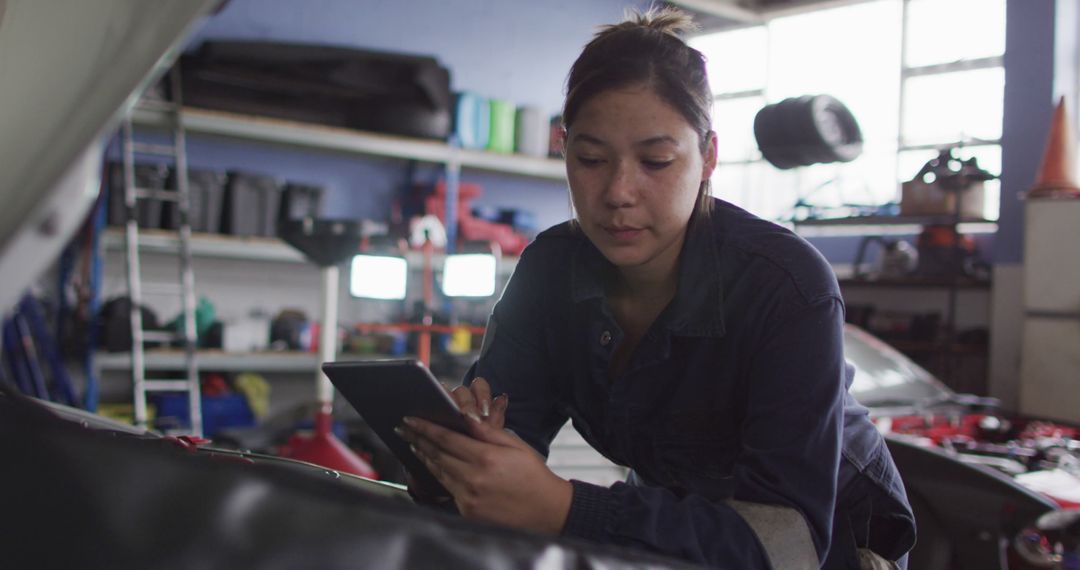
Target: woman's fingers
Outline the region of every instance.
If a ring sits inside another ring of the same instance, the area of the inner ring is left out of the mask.
[[[450,393],[464,415],[472,415],[481,419],[486,423],[500,430],[504,424],[507,396],[492,398],[492,390],[490,385],[482,376],[473,379],[468,386],[459,386]]]
[[[505,417],[509,402],[509,396],[506,394],[500,394],[493,399],[492,402],[490,414],[486,421],[491,426],[501,430],[505,424]]]
[[[505,415],[508,404],[508,396],[501,394],[492,400],[489,410],[489,415],[483,418],[481,422],[474,422],[469,424],[469,432],[474,438],[486,441],[497,442],[497,434],[502,434],[505,422]],[[496,440],[491,439],[496,436]]]
[[[463,386],[459,386],[450,393],[461,412],[476,419],[480,420],[480,410],[473,392],[470,388]]]
[[[475,377],[469,386],[480,412],[480,416],[486,418],[490,416],[492,403],[490,384],[483,377]]]
[[[459,459],[444,455],[440,456],[431,456],[418,448],[414,453],[440,484],[450,493],[451,497],[456,497],[462,495],[467,487],[466,480],[466,475],[469,471],[469,465]]]
[[[405,426],[399,429],[399,435],[408,442],[413,453],[442,485],[454,496],[460,496],[464,491],[465,483],[470,473],[475,472],[483,448],[486,444],[429,422],[415,418],[405,418]],[[471,426],[483,426],[480,422],[469,420]]]
[[[410,444],[412,451],[428,468],[444,486],[448,482],[444,479],[448,476],[452,478],[458,477],[464,462],[453,455],[452,451],[446,449],[435,444],[432,440],[423,437],[414,439]],[[454,490],[447,488],[452,492]]]
[[[427,452],[429,456],[444,455],[451,455],[464,460],[470,460],[477,454],[481,444],[475,436],[471,437],[443,427],[437,424],[417,418],[407,417],[404,421],[404,428],[398,433],[401,437],[414,446]],[[471,428],[483,427],[481,421],[474,419],[466,419]]]
[[[493,427],[486,422],[468,420],[472,437],[455,432],[430,422],[411,417],[406,419],[400,433],[412,446],[417,457],[440,483],[450,492],[459,511],[464,517],[500,523],[536,531],[557,534],[565,521],[573,495],[572,485],[550,471],[539,456],[524,442],[510,433]],[[491,414],[498,414],[506,399],[497,397],[492,404]]]

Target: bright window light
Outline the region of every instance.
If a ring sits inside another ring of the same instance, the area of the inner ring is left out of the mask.
[[[690,40],[689,44],[706,55],[708,81],[713,92],[737,92],[763,89],[766,85],[767,77],[768,33],[765,27],[757,26],[726,32],[699,36]]]
[[[702,35],[691,42],[707,57],[710,84],[717,99],[712,111],[720,162],[712,178],[714,194],[765,218],[789,219],[797,198],[827,208],[884,203],[899,200],[898,178],[904,181],[937,151],[907,146],[934,147],[963,144],[990,173],[1000,173],[1000,148],[995,142],[1001,135],[1004,71],[992,62],[976,70],[950,64],[955,61],[999,56],[1004,52],[1005,0],[909,0],[906,32],[907,66],[943,65],[907,77],[902,70],[901,38],[905,37],[904,0],[875,0],[772,19],[762,26]],[[761,107],[788,97],[824,93],[838,98],[854,113],[864,136],[864,154],[851,163],[816,165],[781,172],[761,160],[752,131],[752,118]],[[999,204],[997,181],[986,183],[985,216],[995,220]]]
[[[974,139],[994,140],[1000,137],[1002,131],[1004,72],[1002,68],[983,69],[914,77],[908,81],[904,113],[903,136],[905,142],[911,144],[929,143],[936,144]]]
[[[445,295],[452,297],[487,297],[493,295],[495,291],[496,271],[496,261],[494,256],[489,254],[461,254],[447,256],[443,271],[442,288]]]
[[[713,128],[718,134],[717,141],[718,159],[722,162],[733,162],[755,160],[761,157],[757,147],[753,129],[754,119],[758,111],[767,104],[765,98],[760,96],[746,96],[730,99],[717,100],[712,106],[712,116]]]
[[[901,5],[897,2],[877,1],[778,18],[769,24],[772,38],[768,95],[770,102],[777,102],[785,98],[825,93],[836,97],[848,107],[857,119],[866,142],[895,142],[897,129],[896,118],[899,107],[900,77],[898,70],[900,61]]]
[[[357,255],[352,258],[350,278],[350,294],[355,297],[391,300],[405,299],[408,267],[406,260],[400,257],[364,255]]]
[[[908,42],[906,60],[908,66],[915,67],[1002,55],[1005,50],[1005,23],[1006,15],[1005,0],[911,0],[908,9]]]

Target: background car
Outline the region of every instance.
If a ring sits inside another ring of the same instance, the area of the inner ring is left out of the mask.
[[[922,368],[879,339],[850,324],[845,331],[845,353],[856,370],[851,392],[867,408],[887,442],[905,483],[917,521],[918,539],[908,567],[921,570],[948,569],[1053,568],[1062,555],[1054,546],[1064,539],[1036,526],[1038,518],[1048,512],[1080,508],[1080,444],[1077,426],[1004,412],[993,399],[955,393]]]

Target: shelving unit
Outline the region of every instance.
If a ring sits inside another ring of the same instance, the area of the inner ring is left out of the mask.
[[[945,289],[951,287],[964,290],[990,290],[991,282],[965,278],[957,280],[916,278],[906,279],[875,279],[853,278],[843,278],[838,280],[841,287],[863,287],[889,289]]]
[[[926,341],[900,340],[889,340],[888,343],[901,352],[918,353],[935,353],[946,352],[956,354],[984,354],[988,351],[988,347],[984,344],[964,343],[950,343]]]
[[[184,129],[193,134],[215,136],[250,142],[259,142],[372,156],[414,160],[558,181],[565,181],[565,166],[562,160],[513,154],[502,154],[457,148],[443,142],[359,131],[262,117],[250,116],[185,107],[182,114]],[[135,123],[148,127],[165,128],[165,118],[162,112],[152,108],[139,108],[132,117]]]
[[[197,258],[214,258],[289,263],[308,263],[303,255],[280,239],[261,237],[241,237],[219,234],[200,233],[192,235],[191,244],[193,256]],[[175,232],[164,230],[140,230],[139,250],[143,253],[170,253],[175,251],[176,245]],[[103,246],[108,251],[121,251],[124,246],[122,229],[108,227],[102,239]],[[505,275],[512,272],[518,260],[517,256],[503,256],[497,265],[499,273]],[[422,251],[409,251],[404,255],[411,268],[422,268],[423,258]],[[445,258],[445,254],[437,253],[433,256],[434,266],[440,266]]]
[[[855,216],[840,218],[826,218],[799,220],[791,222],[797,227],[850,226],[880,226],[913,225],[921,226],[928,225],[975,224],[984,225],[996,225],[995,221],[982,218],[964,218],[957,220],[953,215],[935,215],[919,216],[898,215],[894,216]]]
[[[565,165],[563,160],[462,149],[444,142],[345,129],[278,119],[184,107],[180,112],[182,129],[192,137],[217,138],[245,143],[266,144],[362,157],[378,157],[432,163],[445,168],[448,185],[455,189],[447,192],[448,203],[456,193],[456,182],[463,168],[565,183]],[[194,258],[255,261],[276,264],[307,264],[305,256],[279,239],[262,237],[240,237],[216,234],[195,234],[190,241]],[[229,353],[218,350],[200,350],[197,355],[200,369],[213,372],[237,372],[248,371],[288,375],[307,379],[318,365],[318,355],[298,352],[263,352]],[[132,121],[146,130],[167,130],[167,113],[152,101],[143,100],[132,114]],[[165,231],[142,230],[139,253],[156,255],[175,249],[175,238]],[[146,368],[160,371],[178,370],[181,363],[180,353],[165,349],[146,351]],[[103,372],[123,372],[130,369],[128,353],[98,353],[95,365]],[[123,234],[111,228],[103,235],[102,246],[105,251],[123,251]],[[505,255],[498,263],[498,272],[505,276],[513,271],[518,258]],[[422,252],[407,252],[405,256],[411,268],[424,267]],[[387,355],[341,354],[339,359],[356,360],[391,358]],[[434,267],[442,267],[445,254],[436,253],[431,259]]]
[[[989,343],[979,335],[970,336],[959,329],[956,320],[960,295],[985,295],[989,301],[990,283],[968,283],[953,285],[948,283],[918,282],[906,283],[893,281],[880,283],[860,280],[841,280],[841,293],[851,308],[861,304],[871,305],[887,314],[891,311],[911,311],[907,304],[895,297],[900,293],[941,295],[941,320],[938,324],[940,332],[936,338],[895,338],[877,331],[884,341],[924,367],[956,391],[966,393],[985,394],[989,361]],[[857,289],[870,289],[877,292],[892,294],[884,299],[867,299],[868,292],[857,294]]]
[[[271,263],[299,264],[308,262],[298,251],[279,239],[260,237],[240,237],[216,234],[193,234],[191,241],[193,257],[263,261]],[[200,368],[210,371],[225,372],[239,372],[246,371],[288,373],[305,373],[314,370],[318,362],[314,353],[273,351],[233,353],[216,350],[199,350],[198,355]],[[174,232],[163,230],[143,230],[139,245],[140,253],[172,253],[175,249],[176,237]],[[146,352],[146,368],[164,371],[181,370],[183,363],[182,352],[158,349]],[[99,353],[95,361],[101,372],[126,371],[130,369],[130,356],[126,353]],[[108,228],[102,239],[103,248],[110,251],[122,251],[124,246],[123,231],[118,228]],[[362,360],[404,357],[378,354],[346,354],[338,355],[342,360]],[[499,274],[507,275],[513,271],[518,258],[514,256],[503,256],[498,265]],[[406,252],[406,258],[412,268],[422,268],[422,252]],[[401,325],[366,324],[359,327],[365,330],[389,329],[400,330],[409,328]],[[443,261],[445,254],[434,254],[433,263],[438,267]]]
[[[307,263],[302,254],[279,239],[260,237],[241,237],[205,233],[192,235],[191,245],[193,257],[253,260],[292,263]],[[143,253],[168,253],[175,250],[175,232],[163,230],[141,230],[139,251]],[[102,241],[106,251],[120,250],[123,246],[123,234],[115,228],[108,228],[105,233]]]
[[[843,277],[838,280],[842,290],[869,289],[905,291],[939,291],[945,294],[941,336],[932,340],[888,339],[889,344],[936,372],[944,381],[960,391],[984,391],[985,378],[975,382],[963,380],[958,359],[981,358],[984,365],[988,355],[988,346],[984,343],[968,342],[957,338],[956,316],[958,308],[958,296],[963,292],[988,292],[992,286],[991,282],[958,275],[954,277],[919,277],[882,279]],[[952,226],[960,234],[970,231],[977,232],[992,232],[996,230],[996,222],[979,218],[963,218],[957,215],[944,214],[940,215],[857,216],[845,218],[804,220],[792,222],[796,231],[804,235],[820,236],[827,235],[870,235],[882,229],[881,234],[910,234],[920,232],[923,226],[934,225]]]
[[[307,373],[314,371],[318,361],[317,354],[297,351],[279,352],[268,351],[264,352],[228,353],[218,350],[200,350],[197,354],[200,369],[209,372],[238,372]],[[178,350],[161,349],[146,351],[146,368],[161,371],[175,371],[182,370],[184,366],[183,353]],[[100,353],[96,358],[96,364],[101,371],[126,371],[130,369],[130,355],[124,351],[120,353]],[[357,361],[407,357],[379,354],[353,354],[345,353],[338,356],[338,360]]]

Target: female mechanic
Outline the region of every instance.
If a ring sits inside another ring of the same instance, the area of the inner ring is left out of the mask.
[[[893,567],[914,544],[914,522],[903,487],[883,440],[847,391],[854,370],[842,358],[843,303],[831,267],[814,248],[791,232],[709,195],[709,179],[716,165],[716,134],[710,129],[711,96],[702,55],[677,37],[691,24],[684,14],[666,8],[602,29],[584,49],[570,71],[563,114],[568,182],[576,219],[542,232],[526,250],[491,316],[480,357],[453,397],[471,419],[472,438],[408,417],[400,431],[448,491],[462,516],[541,532],[645,549],[705,564],[732,568]],[[614,462],[632,468],[628,481],[607,487],[559,478],[543,463],[552,439],[568,418],[590,445]]]

